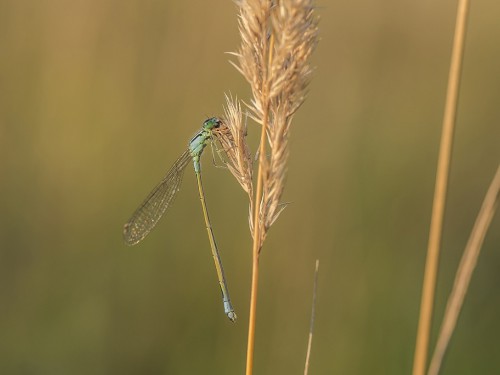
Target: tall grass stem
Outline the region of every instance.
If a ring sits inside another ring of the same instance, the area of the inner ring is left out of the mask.
[[[428,375],[438,375],[445,354],[452,335],[454,331],[472,275],[478,259],[483,242],[497,207],[500,196],[500,166],[499,166],[487,192],[473,228],[457,271],[453,287],[448,300],[446,309],[434,353],[429,368]]]
[[[255,338],[256,315],[259,267],[260,237],[260,227],[259,220],[260,206],[262,194],[262,182],[263,164],[262,160],[265,154],[265,147],[266,127],[267,121],[264,121],[262,128],[259,152],[259,163],[257,179],[257,184],[254,205],[253,236],[252,259],[252,275],[248,332],[247,351],[246,374],[251,375],[253,371],[253,358]]]
[[[452,148],[460,80],[460,75],[463,58],[468,10],[468,0],[459,0],[450,68],[440,147],[439,151],[434,198],[433,204],[426,263],[425,266],[422,295],[413,366],[413,375],[424,375],[426,370],[429,347],[429,343],[439,259],[444,215]]]
[[[259,256],[262,243],[261,236],[261,221],[259,217],[261,210],[261,206],[263,190],[263,175],[266,162],[266,139],[269,115],[269,105],[267,104],[268,92],[268,87],[264,87],[264,98],[263,102],[266,103],[264,108],[259,149],[259,157],[256,192],[255,196],[254,205],[252,260],[252,275],[250,299],[250,305],[248,331],[246,372],[246,375],[251,375],[253,372],[253,362],[255,339],[256,316],[257,308],[258,283],[259,267]],[[268,67],[272,66],[272,60],[273,56],[272,52],[274,43],[274,36],[272,34],[270,40]]]

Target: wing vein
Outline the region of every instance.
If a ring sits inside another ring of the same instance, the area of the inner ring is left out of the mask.
[[[124,227],[123,233],[125,242],[129,245],[135,245],[147,236],[147,235],[156,225],[165,212],[172,203],[181,185],[184,171],[187,165],[192,159],[191,155],[188,149],[179,157],[167,173],[161,182],[155,187],[138,208]]]

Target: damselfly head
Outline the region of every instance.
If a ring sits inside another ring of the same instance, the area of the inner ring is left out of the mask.
[[[210,130],[215,129],[213,128],[218,128],[221,124],[222,123],[220,119],[216,117],[211,117],[204,121],[203,125],[203,129]]]

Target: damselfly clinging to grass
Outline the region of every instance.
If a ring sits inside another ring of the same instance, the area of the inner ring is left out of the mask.
[[[159,220],[173,201],[176,194],[179,190],[183,175],[184,170],[191,160],[194,164],[194,169],[197,179],[199,194],[212,253],[222,294],[225,313],[231,321],[236,321],[236,315],[231,303],[220,256],[212,229],[205,200],[201,176],[201,169],[200,158],[207,144],[213,140],[213,130],[217,128],[221,125],[221,120],[214,117],[206,120],[201,129],[192,139],[189,143],[188,148],[175,162],[162,181],[158,184],[134,213],[128,222],[125,224],[123,233],[125,241],[128,245],[134,245],[140,242],[155,226]]]

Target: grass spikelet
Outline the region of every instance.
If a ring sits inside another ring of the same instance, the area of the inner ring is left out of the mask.
[[[268,231],[285,207],[281,202],[285,184],[289,151],[289,132],[294,114],[304,101],[311,74],[309,59],[317,43],[318,35],[318,20],[314,13],[313,0],[284,0],[280,1],[262,0],[236,1],[239,11],[238,19],[241,38],[241,45],[235,54],[237,61],[232,63],[251,85],[252,97],[248,105],[251,118],[261,125],[257,179],[251,209],[250,226],[253,233],[252,266],[252,278],[246,375],[251,374],[253,370],[253,356],[256,310],[259,256]],[[233,135],[235,143],[237,138]],[[235,175],[238,180],[242,178]]]
[[[252,216],[253,206],[253,163],[251,153],[247,144],[246,139],[247,130],[245,121],[244,121],[240,103],[238,99],[233,99],[231,96],[225,95],[226,103],[224,107],[224,114],[221,126],[215,129],[214,133],[226,156],[226,164],[229,170],[249,197],[249,224],[251,232],[253,228]]]
[[[293,116],[304,100],[312,69],[309,63],[309,59],[317,43],[318,33],[318,20],[314,13],[314,6],[312,0],[296,0],[276,2],[270,1],[255,0],[237,2],[239,9],[239,29],[241,37],[241,46],[236,54],[238,61],[233,64],[249,83],[252,91],[252,98],[248,106],[253,119],[263,126],[262,133],[259,166],[261,170],[258,175],[257,191],[260,193],[254,198],[260,201],[253,206],[258,209],[257,217],[259,224],[258,246],[260,250],[267,233],[285,206],[280,203],[284,188],[288,156],[288,144],[289,130]],[[265,153],[267,139],[269,153]]]

